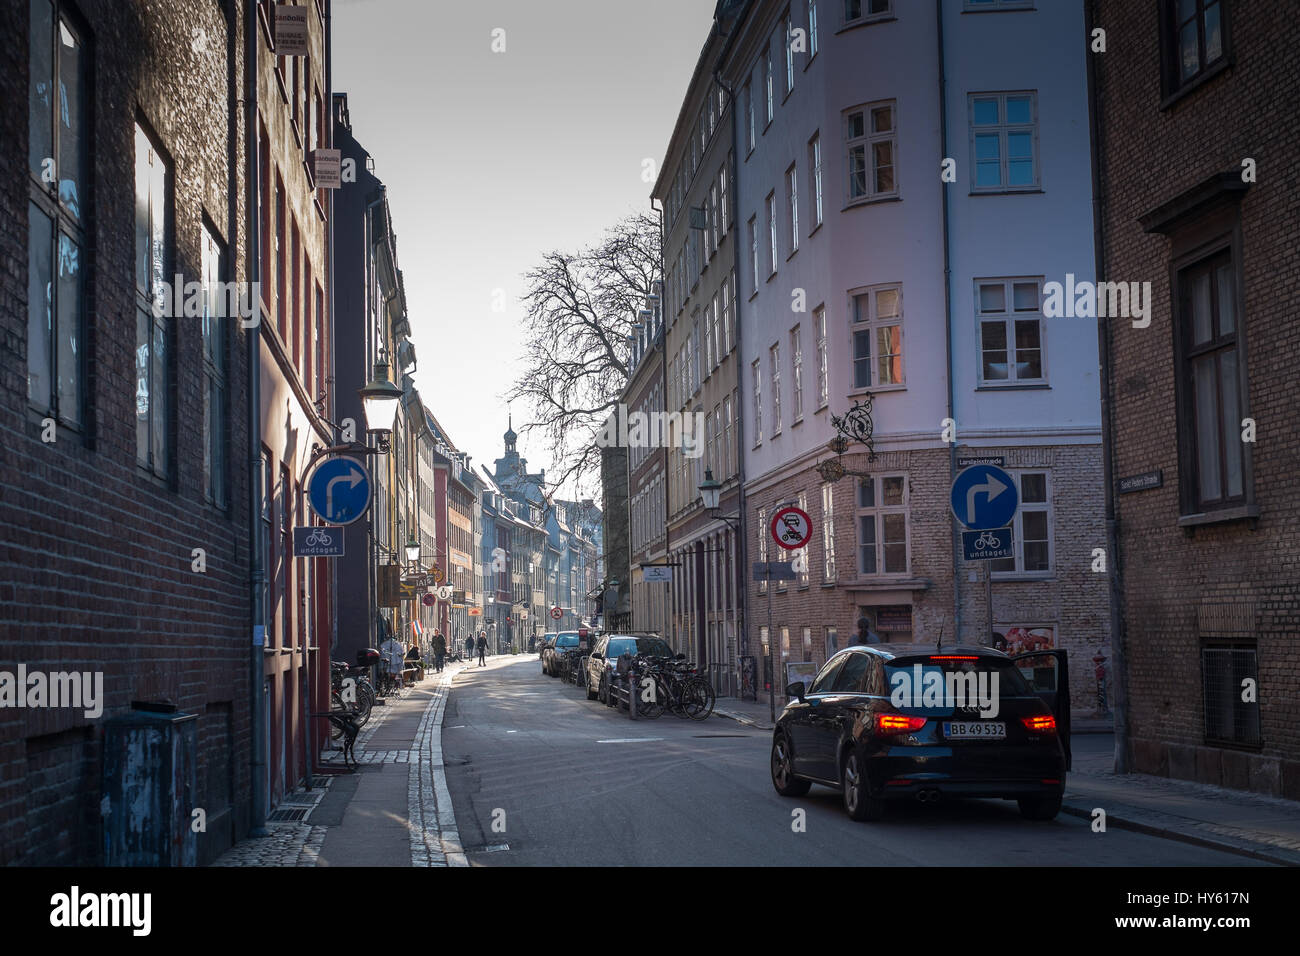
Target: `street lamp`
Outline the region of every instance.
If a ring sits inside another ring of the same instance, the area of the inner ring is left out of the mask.
[[[403,397],[403,390],[389,380],[387,363],[381,360],[375,363],[371,381],[358,391],[362,401],[367,431],[376,433],[382,441],[390,434],[398,406]]]
[[[699,487],[702,502],[705,508],[711,511],[719,507],[722,484],[715,479],[710,468],[706,469],[704,480]]]
[[[405,549],[408,564],[413,565],[418,564],[422,547],[412,534],[408,539]]]

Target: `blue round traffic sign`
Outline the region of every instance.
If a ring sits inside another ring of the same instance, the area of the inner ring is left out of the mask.
[[[367,511],[372,491],[370,476],[363,465],[351,458],[337,457],[325,461],[316,468],[308,481],[308,499],[313,511],[325,521],[332,524],[348,524],[360,518]]]
[[[959,473],[952,484],[950,500],[953,513],[964,526],[972,530],[985,530],[1003,528],[1013,519],[1019,504],[1017,488],[1011,476],[1001,468],[991,465],[973,465]]]

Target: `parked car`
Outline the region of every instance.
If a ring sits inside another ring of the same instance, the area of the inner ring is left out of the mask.
[[[586,628],[577,630],[557,632],[553,640],[549,642],[543,650],[542,658],[543,672],[553,677],[559,677],[561,657],[567,650],[574,649],[586,650],[588,636]]]
[[[556,636],[556,632],[548,632],[541,635],[537,644],[537,649],[540,659],[544,660],[546,647],[553,642]]]
[[[659,636],[610,634],[602,637],[597,641],[590,655],[586,660],[586,674],[587,700],[597,699],[609,706],[613,705],[610,696],[610,682],[619,657],[624,653],[637,654],[654,657],[673,658],[674,653],[668,644]]]
[[[1068,663],[1063,650],[1042,650],[1012,657],[987,647],[899,645],[849,646],[828,660],[808,687],[798,681],[786,687],[790,699],[772,731],[771,772],[774,787],[782,796],[802,796],[815,783],[840,789],[845,810],[857,821],[880,819],[889,800],[915,799],[928,803],[949,795],[1016,799],[1023,817],[1050,821],[1059,811],[1070,761]]]

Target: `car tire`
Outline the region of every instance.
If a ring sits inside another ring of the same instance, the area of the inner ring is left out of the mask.
[[[884,814],[884,801],[871,795],[868,783],[857,748],[850,748],[846,752],[841,763],[841,793],[845,809],[851,819],[858,822],[879,820]]]
[[[1017,802],[1021,815],[1027,819],[1039,821],[1051,821],[1059,814],[1062,803],[1062,797],[1058,795],[1054,797],[1033,797],[1019,798]]]
[[[789,797],[803,796],[809,792],[812,784],[808,781],[794,776],[791,753],[789,743],[784,733],[774,734],[770,763],[770,767],[773,785],[778,794]]]

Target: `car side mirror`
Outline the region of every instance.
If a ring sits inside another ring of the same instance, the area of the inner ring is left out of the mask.
[[[804,682],[798,681],[787,685],[786,690],[787,697],[795,697],[801,702],[806,702],[806,686]]]
[[[590,656],[594,659],[600,660],[604,660],[604,655],[599,652],[593,652]]]

